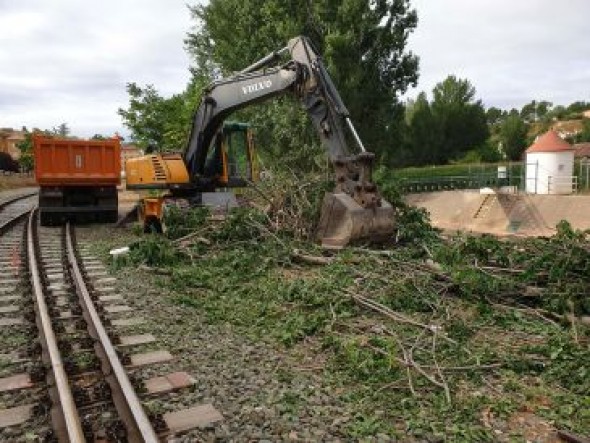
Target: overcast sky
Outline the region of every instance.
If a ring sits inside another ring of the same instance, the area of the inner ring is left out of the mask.
[[[165,95],[181,91],[188,80],[189,60],[183,49],[183,40],[192,23],[186,4],[195,0],[103,0],[96,2],[73,0],[0,0],[0,127],[34,127],[49,128],[67,121],[75,135],[90,136],[96,133],[111,134],[117,131],[126,134],[116,110],[128,104],[125,82],[152,83]],[[420,56],[420,83],[411,96],[422,90],[430,91],[435,84],[450,74],[469,79],[475,86],[479,96],[487,106],[519,107],[533,99],[545,99],[560,105],[579,100],[590,101],[590,39],[588,35],[590,0],[412,0],[418,10],[420,23],[410,42],[412,50]]]
[[[534,99],[551,101],[556,104],[569,104],[577,100],[590,101],[590,38],[589,34],[590,0],[412,0],[419,13],[419,25],[411,39],[411,47],[420,57],[420,82],[417,89],[430,92],[434,85],[450,74],[469,79],[486,105],[505,108],[520,107]]]

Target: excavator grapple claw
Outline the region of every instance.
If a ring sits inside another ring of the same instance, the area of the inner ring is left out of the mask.
[[[356,241],[364,240],[370,242],[382,242],[392,237],[395,228],[393,207],[386,200],[381,200],[379,206],[363,207],[349,195],[345,193],[326,193],[324,197],[317,232],[317,239],[323,247],[338,249]]]

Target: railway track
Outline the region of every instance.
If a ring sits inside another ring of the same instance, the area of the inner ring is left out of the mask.
[[[23,219],[24,216],[29,212],[36,202],[36,192],[32,192],[30,193],[13,197],[0,201],[0,234],[6,231],[15,223]]]
[[[101,262],[77,248],[74,228],[68,224],[64,227],[50,228],[39,227],[33,200],[21,199],[17,209],[12,202],[0,210],[0,249],[3,253],[0,268],[0,334],[3,351],[0,362],[0,430],[0,441],[30,441],[32,437],[38,441],[82,442],[101,441],[155,442],[179,435],[196,427],[209,426],[223,418],[210,404],[199,405],[161,415],[144,407],[146,400],[164,396],[193,385],[194,381],[188,373],[178,372],[143,380],[136,377],[136,369],[173,360],[173,355],[161,350],[133,354],[133,347],[158,344],[151,334],[121,335],[120,331],[141,321],[138,317],[116,319],[117,313],[133,311],[116,292],[115,279],[109,276]]]

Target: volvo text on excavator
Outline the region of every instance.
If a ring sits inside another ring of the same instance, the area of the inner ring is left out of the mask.
[[[206,90],[195,113],[189,141],[184,154],[153,154],[128,160],[125,166],[128,189],[167,189],[167,194],[161,198],[144,199],[139,207],[143,223],[161,222],[162,206],[167,201],[177,199],[196,204],[219,206],[232,206],[236,198],[220,189],[242,186],[255,175],[251,135],[245,124],[228,124],[225,120],[232,112],[280,95],[293,94],[307,112],[326,151],[335,173],[335,189],[324,197],[317,234],[318,240],[326,247],[340,247],[359,239],[379,240],[390,236],[394,229],[394,212],[392,206],[382,198],[372,179],[374,154],[367,152],[352,123],[349,114],[320,57],[306,37],[300,36],[290,40],[285,48],[274,52],[232,76],[212,82]],[[348,145],[346,129],[358,146],[359,153],[353,155]],[[291,58],[285,63],[275,66],[287,52]]]

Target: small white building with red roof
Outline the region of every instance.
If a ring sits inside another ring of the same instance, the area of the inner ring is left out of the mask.
[[[560,137],[556,131],[552,130],[537,138],[534,144],[529,147],[526,152],[526,192],[537,194],[571,194],[574,190],[575,178],[573,177],[574,171],[574,155],[575,149],[566,141]]]

